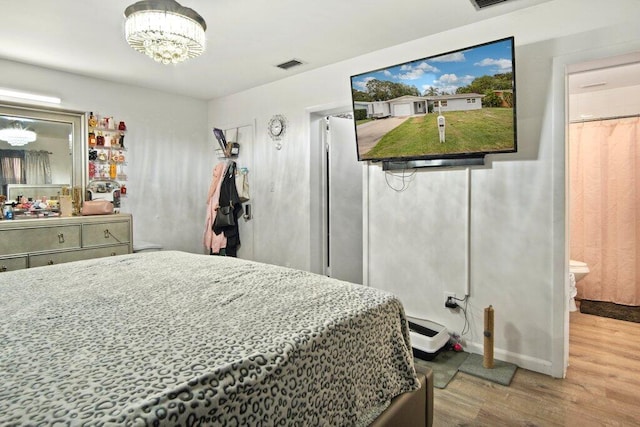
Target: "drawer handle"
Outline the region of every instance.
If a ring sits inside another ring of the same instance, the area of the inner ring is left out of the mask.
[[[65,242],[64,235],[63,233],[58,233],[59,244],[60,242],[61,244]]]
[[[5,265],[1,265],[3,266],[0,266],[0,272],[6,272],[8,269]]]
[[[105,229],[104,232],[104,238],[107,239],[112,238],[119,243],[123,243],[120,240],[107,229]]]
[[[49,265],[53,265],[54,263],[54,261],[52,260],[50,260],[46,263]]]

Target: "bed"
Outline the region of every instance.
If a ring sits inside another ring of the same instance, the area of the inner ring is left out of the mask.
[[[198,255],[173,250],[125,255],[1,273],[0,288],[0,425],[211,425],[428,426],[432,421],[433,392],[430,372],[415,372],[406,320],[402,304],[391,294],[364,286],[354,285],[306,272],[233,258]]]

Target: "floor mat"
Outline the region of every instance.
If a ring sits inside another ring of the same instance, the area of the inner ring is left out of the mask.
[[[509,385],[515,373],[517,366],[510,363],[497,360],[494,359],[494,367],[490,369],[483,367],[483,355],[475,354],[470,354],[460,366],[459,371],[507,386]]]
[[[580,313],[595,315],[616,319],[640,323],[640,307],[634,306],[629,306],[607,302],[587,300],[580,300]]]
[[[465,361],[469,354],[465,352],[445,351],[441,351],[432,361],[426,361],[418,358],[414,358],[415,365],[425,366],[432,369],[434,374],[434,387],[444,389],[451,380],[456,374],[460,365]]]

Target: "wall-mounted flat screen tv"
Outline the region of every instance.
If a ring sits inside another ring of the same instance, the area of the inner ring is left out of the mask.
[[[351,83],[358,159],[362,161],[398,161],[482,157],[487,154],[513,152],[517,151],[514,37],[509,37],[399,64],[352,76]]]

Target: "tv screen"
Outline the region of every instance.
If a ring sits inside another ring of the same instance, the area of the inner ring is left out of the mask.
[[[492,153],[516,152],[516,104],[514,38],[509,37],[351,76],[351,82],[358,161],[398,161],[479,157]]]

